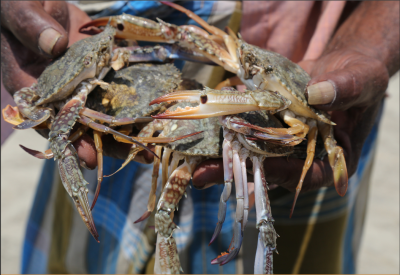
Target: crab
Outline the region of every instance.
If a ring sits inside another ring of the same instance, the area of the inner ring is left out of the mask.
[[[157,157],[153,152],[134,138],[130,137],[94,121],[99,120],[114,126],[138,122],[133,118],[126,118],[119,119],[88,109],[85,105],[88,95],[97,85],[101,85],[105,90],[111,86],[102,80],[111,68],[118,70],[128,63],[131,52],[129,49],[120,49],[112,50],[115,32],[114,28],[108,25],[102,33],[84,39],[73,44],[63,55],[52,62],[43,72],[36,83],[30,87],[21,89],[13,95],[18,109],[18,116],[10,106],[3,114],[6,121],[15,124],[19,121],[18,125],[14,126],[14,129],[21,129],[36,128],[45,126],[50,128],[49,138],[51,150],[44,153],[22,147],[25,151],[40,158],[53,158],[58,161],[59,170],[63,185],[73,201],[80,215],[91,234],[98,241],[98,236],[89,205],[87,194],[88,190],[86,186],[88,184],[84,179],[80,170],[77,154],[69,139],[71,129],[77,121],[85,126],[78,133],[83,133],[89,126],[97,133],[109,133],[149,151]],[[143,142],[154,142],[154,139],[138,138]],[[95,137],[96,147],[100,147],[101,139]],[[79,135],[74,135],[73,139],[77,139]],[[55,116],[55,109],[59,110]]]
[[[261,164],[265,157],[287,156],[293,153],[293,147],[302,142],[303,138],[280,132],[284,129],[279,120],[263,111],[252,111],[232,116],[224,116],[201,119],[195,118],[198,123],[204,121],[211,122],[223,129],[222,134],[224,140],[218,157],[223,157],[225,187],[221,195],[218,216],[218,222],[210,243],[214,242],[220,232],[225,219],[226,211],[226,204],[231,192],[233,179],[235,179],[237,206],[232,241],[228,249],[228,253],[224,253],[210,263],[223,265],[231,261],[238,253],[242,244],[243,234],[247,221],[249,206],[247,183],[246,159],[250,158],[253,162],[253,170],[255,186],[257,219],[257,225],[260,229],[260,242],[264,249],[258,248],[255,266],[265,268],[265,272],[272,272],[272,253],[276,248],[276,239],[277,235],[273,227],[273,221],[266,190],[267,186]],[[203,107],[204,101],[197,107],[190,107],[196,104],[183,102],[169,109],[163,114],[153,116],[158,119],[164,119],[171,115],[170,119],[182,119],[179,114],[187,109],[191,110]],[[221,91],[217,91],[205,88],[208,94],[213,92],[222,94],[228,91],[235,94],[241,93],[232,89]],[[246,125],[252,123],[257,127],[268,129],[269,133],[262,132],[242,125]],[[154,100],[150,103],[169,102],[171,94]],[[184,129],[193,124],[183,119]],[[188,142],[195,137],[175,142],[179,144]],[[181,96],[189,91],[177,92]],[[194,119],[185,113],[186,118]],[[255,272],[260,272],[260,269],[255,269]],[[207,106],[214,110],[213,106]],[[180,125],[176,121],[174,125]],[[195,101],[190,97],[191,102]]]
[[[224,155],[233,155],[227,149],[227,141],[222,142],[222,135],[235,134],[229,129],[223,130],[223,125],[216,117],[196,120],[156,120],[152,123],[163,124],[162,136],[181,136],[200,129],[202,133],[164,145],[164,151],[162,159],[162,179],[163,187],[157,207],[155,218],[156,231],[158,232],[156,254],[155,273],[179,273],[180,267],[176,246],[172,233],[177,227],[173,222],[171,217],[177,208],[178,203],[190,182],[191,176],[196,166],[208,158],[220,158]],[[213,260],[211,264],[224,264],[230,261],[239,251],[244,228],[247,222],[249,203],[247,193],[247,183],[245,161],[248,156],[257,158],[253,161],[259,164],[264,157],[281,156],[287,156],[293,153],[293,146],[304,139],[291,135],[267,135],[257,131],[253,131],[247,135],[241,135],[242,141],[249,150],[239,148],[241,157],[238,169],[235,169],[235,175],[236,195],[238,199],[237,218],[234,229],[233,241],[228,249],[230,257],[223,256]],[[248,123],[255,122],[258,126],[266,126],[283,127],[277,119],[262,112],[251,112],[232,117],[237,121]],[[220,202],[220,209],[218,217],[221,226],[225,218],[226,208],[226,203],[230,195],[233,178],[232,170],[226,169],[225,174],[226,184]],[[256,198],[257,208],[265,206],[259,200],[267,200],[266,192],[258,192]],[[166,111],[173,112],[187,105],[187,103],[178,103]],[[267,187],[260,176],[260,181],[256,181],[257,189]],[[254,168],[255,175],[262,175],[261,166],[256,164]],[[265,230],[267,235],[274,231],[271,223]],[[234,156],[239,155],[238,149],[234,146]],[[150,197],[155,198],[156,185],[152,187],[154,193]],[[270,208],[262,208],[270,214]],[[157,171],[153,170],[153,175],[158,175]],[[160,163],[155,163],[156,170]],[[184,162],[178,166],[182,158]],[[239,180],[237,172],[243,180]],[[172,159],[167,167],[172,153]]]
[[[100,86],[90,95],[87,101],[87,107],[95,111],[98,120],[104,122],[108,122],[110,127],[123,126],[117,131],[128,135],[133,133],[135,139],[145,143],[168,143],[195,135],[200,134],[199,130],[179,136],[162,137],[152,138],[155,131],[164,129],[155,127],[156,123],[151,122],[153,121],[150,115],[159,113],[165,111],[171,104],[162,103],[157,105],[149,106],[150,101],[154,98],[165,94],[171,91],[187,88],[194,88],[199,86],[193,86],[194,82],[186,79],[181,80],[181,74],[177,68],[172,64],[159,64],[139,63],[118,71],[110,72],[103,80],[110,84]],[[119,169],[115,172],[112,175],[124,168],[143,148],[135,143],[117,135],[113,135],[117,141],[132,144],[128,157]],[[102,178],[102,172],[101,165],[99,165],[98,175],[99,179],[92,207],[93,208],[100,190],[100,185]],[[155,154],[161,156],[161,152],[157,149]],[[100,133],[94,132],[95,139]],[[137,134],[136,128],[141,129]],[[102,152],[101,147],[97,151]]]
[[[217,85],[217,89],[228,84],[235,85],[243,83],[250,90],[258,90],[268,92],[276,92],[287,101],[283,109],[274,109],[290,127],[286,133],[303,137],[307,135],[309,140],[309,156],[306,161],[297,187],[293,204],[290,214],[292,216],[297,198],[300,192],[306,174],[312,163],[315,143],[318,131],[322,134],[329,157],[329,162],[333,170],[335,187],[339,196],[344,196],[347,190],[348,182],[347,170],[342,147],[336,145],[333,135],[333,124],[327,113],[315,109],[308,104],[305,93],[307,85],[311,78],[301,67],[279,54],[253,46],[240,39],[228,28],[228,34],[217,28],[211,26],[194,13],[176,4],[169,2],[161,2],[186,14],[204,28],[204,30],[196,26],[177,26],[158,19],[158,23],[151,20],[125,14],[118,16],[100,18],[88,23],[81,27],[81,32],[88,33],[87,29],[103,26],[108,22],[117,28],[117,33],[129,39],[168,43],[177,45],[186,50],[202,55],[237,76]],[[241,108],[245,111],[246,104],[242,104]],[[229,106],[225,103],[224,108]]]

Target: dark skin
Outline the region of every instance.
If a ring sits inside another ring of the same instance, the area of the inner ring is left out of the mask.
[[[336,98],[332,104],[316,105],[314,107],[330,112],[335,123],[335,138],[344,151],[349,177],[355,173],[363,144],[373,125],[390,78],[399,68],[399,28],[399,2],[362,2],[336,32],[333,38],[320,58],[316,60],[303,61],[299,63],[312,77],[308,85],[328,80],[335,85]],[[68,40],[64,37],[59,39],[53,48],[53,58],[61,53],[66,46],[86,36],[77,33],[79,26],[90,20],[85,13],[72,5],[49,2],[42,3],[2,2],[1,36],[2,42],[2,68],[3,82],[8,91],[12,94],[21,88],[29,86],[34,82],[49,62],[49,55],[37,49],[37,38],[44,26],[37,27],[36,15],[40,15],[43,21],[64,35],[68,34]],[[294,191],[300,177],[304,161],[296,159],[276,158],[267,158],[264,163],[267,181]],[[222,160],[206,160],[197,167],[193,175],[193,185],[200,189],[223,183],[223,173]],[[327,159],[323,161],[315,160],[307,174],[303,185],[302,192],[333,185],[332,171]],[[90,169],[96,167],[96,156],[94,146],[88,135],[74,143],[80,157]],[[118,143],[109,135],[103,137],[104,154],[116,158],[125,159],[130,145]],[[145,152],[136,159],[147,163],[152,160],[152,156]],[[30,35],[21,35],[25,26],[18,21],[30,22]],[[49,5],[59,6],[57,15],[50,9]],[[32,5],[31,12],[28,16],[24,5]],[[68,29],[63,34],[61,28]]]
[[[309,86],[319,82],[328,80],[334,83],[336,87],[336,98],[333,103],[324,105],[315,105],[314,107],[327,111],[332,115],[332,120],[338,125],[334,127],[335,138],[344,151],[349,177],[355,172],[364,142],[374,123],[388,84],[389,77],[399,70],[399,6],[399,2],[362,2],[338,30],[319,60],[303,61],[299,63],[312,77]],[[267,181],[283,187],[291,191],[295,190],[302,171],[304,161],[296,159],[276,158],[267,158],[264,163],[265,172]],[[208,160],[199,165],[193,175],[193,185],[200,189],[223,183],[223,173],[222,160]],[[326,157],[323,161],[315,160],[307,174],[301,191],[313,190],[325,186],[333,186],[333,180],[331,168]]]

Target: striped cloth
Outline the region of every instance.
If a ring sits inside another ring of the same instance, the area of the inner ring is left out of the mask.
[[[144,165],[133,162],[114,176],[104,178],[93,216],[99,235],[100,243],[96,242],[85,227],[70,198],[63,188],[56,164],[53,160],[46,160],[43,169],[28,222],[25,237],[22,260],[21,273],[153,273],[156,236],[154,229],[154,213],[146,220],[138,224],[133,224],[146,210],[147,200],[150,188],[152,165]],[[299,195],[293,219],[288,218],[294,195],[280,188],[270,191],[271,204],[276,230],[281,237],[277,241],[280,255],[274,255],[274,272],[279,273],[291,273],[297,263],[300,273],[355,273],[355,265],[364,219],[368,189],[369,175],[372,166],[380,117],[379,115],[373,129],[364,145],[357,172],[351,177],[347,194],[343,197],[338,196],[334,188],[325,188]],[[223,186],[214,186],[205,190],[187,189],[187,198],[182,198],[174,220],[180,228],[174,232],[182,267],[185,273],[253,273],[253,267],[257,242],[256,215],[254,207],[250,212],[242,248],[238,256],[231,262],[223,266],[211,265],[210,261],[228,248],[233,234],[232,226],[236,207],[234,190],[228,204],[227,216],[219,238],[209,247],[208,244],[217,222],[218,205]],[[221,28],[229,24],[233,30],[239,27],[237,20],[230,20],[235,17],[241,19],[237,11],[238,2],[183,2],[184,7],[192,10],[205,20]],[[122,12],[139,15],[152,7],[160,5],[156,2],[147,2],[148,8],[141,10],[132,8],[133,4],[118,0],[113,7],[108,9],[109,14]],[[83,170],[84,177],[89,183],[89,201],[93,199],[97,179],[97,171]],[[163,20],[176,24],[196,24],[180,13],[172,11]],[[123,161],[104,157],[104,175],[111,174],[120,167]],[[311,236],[301,259],[299,251],[302,246],[307,229],[313,219],[316,220]],[[204,72],[207,66],[187,63],[183,68],[183,72],[189,74],[196,68],[197,72]],[[320,207],[318,213],[311,215],[312,210],[316,205]],[[178,64],[182,69],[183,63]]]

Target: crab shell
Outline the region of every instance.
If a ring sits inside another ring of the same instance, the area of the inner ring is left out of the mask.
[[[86,38],[75,43],[60,57],[56,59],[46,68],[38,79],[38,83],[35,89],[40,98],[35,104],[36,106],[63,99],[72,94],[77,85],[86,79],[94,77],[99,75],[107,64],[110,58],[115,33],[115,29],[108,25],[102,34]]]
[[[107,91],[99,86],[89,95],[86,106],[100,112],[116,117],[117,119],[126,117],[133,118],[153,115],[158,110],[164,111],[169,104],[163,103],[151,106],[149,106],[149,102],[155,98],[164,95],[177,89],[182,81],[180,72],[173,64],[162,64],[160,65],[143,63],[141,64],[136,64],[118,71],[113,70],[105,76],[104,81],[111,84]]]
[[[294,63],[285,57],[277,53],[262,49],[239,40],[239,46],[237,54],[241,64],[238,75],[250,90],[255,88],[266,89],[273,91],[277,91],[287,99],[292,101],[288,109],[301,116],[313,118],[326,123],[332,124],[327,113],[323,111],[315,109],[308,104],[305,94],[307,85],[311,78],[298,64]]]

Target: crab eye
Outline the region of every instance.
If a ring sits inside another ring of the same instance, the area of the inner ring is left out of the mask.
[[[122,23],[118,23],[117,26],[117,27],[119,31],[123,31],[124,29],[124,25]]]
[[[208,99],[207,95],[201,95],[200,98],[200,100],[202,104],[206,104]]]
[[[84,60],[84,64],[85,66],[89,65],[92,61],[92,57],[90,56],[86,56]]]
[[[272,72],[273,70],[273,66],[272,65],[268,65],[267,70],[267,72]]]
[[[111,42],[112,38],[111,35],[110,37],[109,35],[108,38]]]

